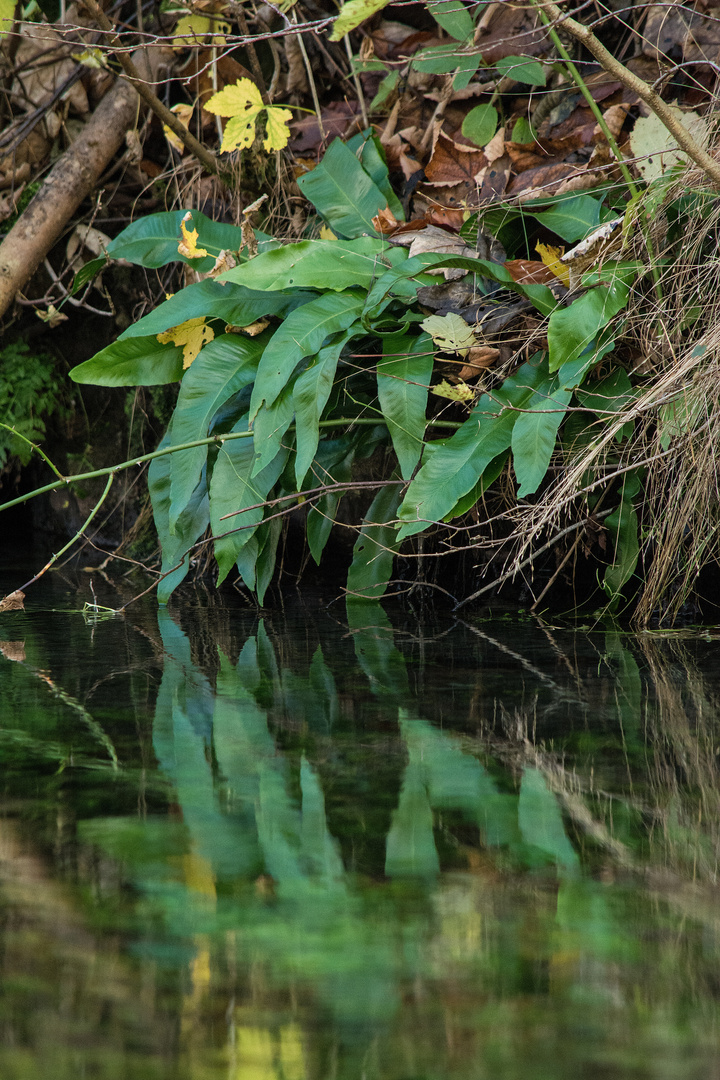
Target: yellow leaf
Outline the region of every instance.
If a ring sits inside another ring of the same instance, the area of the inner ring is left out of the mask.
[[[272,152],[282,149],[287,145],[290,135],[288,124],[292,117],[292,113],[290,109],[275,106],[266,108],[266,136],[262,143],[267,152]]]
[[[263,144],[268,152],[282,149],[289,140],[288,121],[293,117],[290,110],[280,106],[266,106],[259,90],[252,81],[246,78],[241,78],[232,86],[227,86],[209,99],[205,106],[206,110],[229,119],[224,130],[221,153],[229,152],[250,147],[255,139],[255,126],[260,113],[264,111],[266,115],[266,134]]]
[[[564,248],[556,248],[537,242],[536,249],[543,263],[566,287],[570,288],[570,275],[568,267],[561,262],[561,258],[564,253]]]
[[[337,235],[328,227],[324,225],[320,228],[319,238],[323,240],[333,241],[338,239]]]
[[[192,216],[189,210],[181,222],[182,239],[178,246],[178,253],[190,259],[201,258],[208,256],[207,250],[197,247],[198,233],[196,229],[188,229],[186,223],[189,221],[192,225]]]
[[[203,346],[213,340],[215,335],[213,329],[205,324],[205,317],[199,317],[185,322],[157,335],[158,342],[162,344],[172,344],[183,348],[183,370],[187,369],[198,355]]]
[[[246,112],[241,116],[230,118],[225,126],[222,143],[220,153],[229,153],[235,150],[242,150],[252,146],[256,134],[255,123],[260,110]]]
[[[91,69],[101,69],[107,66],[105,57],[101,50],[96,48],[91,47],[84,50],[82,52],[73,54],[73,60]]]
[[[447,380],[443,380],[441,383],[431,388],[432,393],[440,397],[459,402],[468,403],[474,399],[475,394],[473,389],[464,382],[460,381],[455,385],[451,385]]]
[[[260,91],[249,78],[240,78],[233,86],[227,85],[220,91],[212,96],[205,105],[206,110],[220,116],[227,117],[234,117],[249,111],[259,112],[265,107]]]
[[[212,43],[213,47],[224,47],[227,43],[227,36],[231,34],[232,28],[231,23],[224,21],[216,20],[212,29]]]
[[[15,14],[15,0],[0,0],[0,39],[5,34],[10,32],[14,24]]]
[[[329,40],[334,41],[339,41],[348,33],[388,4],[391,0],[350,0],[342,6],[338,16],[335,21]]]
[[[171,110],[178,118],[185,128],[188,128],[189,122],[193,112],[193,106],[186,103],[179,103],[171,107]],[[168,125],[163,124],[163,130],[166,138],[170,145],[181,154],[184,152],[185,147],[178,135],[170,129]]]
[[[182,17],[176,26],[173,37],[182,39],[173,44],[173,50],[178,51],[198,45],[203,44],[203,38],[211,31],[212,23],[208,16],[197,13],[193,13]]]

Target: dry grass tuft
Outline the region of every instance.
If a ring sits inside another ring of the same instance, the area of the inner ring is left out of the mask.
[[[690,596],[700,570],[720,558],[720,199],[697,190],[698,213],[691,213],[673,241],[665,212],[654,214],[651,241],[655,254],[651,257],[640,229],[624,256],[661,267],[654,286],[648,273],[634,290],[629,310],[619,315],[614,360],[625,363],[635,387],[635,396],[617,412],[597,421],[583,441],[559,453],[554,481],[534,503],[517,506],[514,516],[514,550],[508,567],[517,570],[540,540],[559,532],[571,522],[589,516],[603,492],[603,508],[617,506],[623,481],[631,472],[641,477],[644,493],[640,507],[642,585],[633,620],[640,626],[654,620],[670,625]],[[668,194],[665,207],[689,192],[685,177]],[[623,440],[622,429],[631,421],[635,434]]]

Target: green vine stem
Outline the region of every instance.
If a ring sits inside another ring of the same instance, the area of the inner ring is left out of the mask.
[[[12,433],[17,438],[24,442],[43,459],[53,472],[59,479],[61,483],[64,483],[66,478],[63,475],[41,448],[35,443],[19,432],[13,427],[4,423],[0,422],[0,427]]]
[[[56,553],[51,558],[36,575],[20,587],[14,592],[23,592],[30,586],[39,580],[54,564],[63,554],[69,550],[72,546],[83,534],[95,517],[103,504],[111,488],[115,475],[115,470],[110,472],[104,491],[99,500],[81,527],[73,537]]]
[[[0,512],[29,501],[33,498],[64,486],[104,476],[112,477],[117,473],[167,455],[187,449],[213,444],[220,445],[227,441],[252,437],[254,433],[250,431],[214,435],[205,438],[171,446],[142,455],[112,466],[101,469],[69,476],[63,476],[48,462],[60,479],[32,491],[0,505]],[[342,418],[319,421],[319,427],[373,426],[383,422],[376,418]],[[428,420],[428,426],[455,429],[461,426],[460,422],[436,420]],[[295,430],[293,425],[289,430]]]

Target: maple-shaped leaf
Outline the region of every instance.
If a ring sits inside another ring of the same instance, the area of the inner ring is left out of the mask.
[[[288,143],[290,133],[287,122],[293,117],[291,111],[284,107],[266,105],[257,86],[250,79],[241,78],[232,86],[227,86],[211,97],[205,105],[206,110],[217,115],[229,118],[225,128],[220,152],[224,153],[250,147],[255,139],[256,125],[260,113],[265,112],[266,135],[263,141],[264,148],[269,152],[281,149]]]
[[[205,323],[205,317],[198,317],[185,322],[157,335],[158,342],[162,344],[172,344],[183,348],[183,370],[187,369],[198,355],[203,346],[213,340],[215,336],[213,329]]]
[[[178,253],[190,259],[201,258],[208,256],[208,250],[197,247],[198,233],[197,229],[188,229],[186,222],[192,223],[192,216],[189,210],[181,221],[182,240],[178,244]]]
[[[434,342],[442,351],[459,353],[463,356],[470,349],[477,345],[477,340],[472,330],[462,317],[456,313],[451,313],[444,316],[433,315],[424,319],[421,325],[431,336]]]

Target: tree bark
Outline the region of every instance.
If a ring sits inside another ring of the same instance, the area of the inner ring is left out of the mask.
[[[100,103],[79,136],[58,160],[42,186],[0,246],[0,318],[4,315],[16,296],[30,278],[58,239],[80,204],[94,189],[100,177],[124,141],[126,133],[135,124],[140,101],[136,91],[125,79],[118,79]]]

